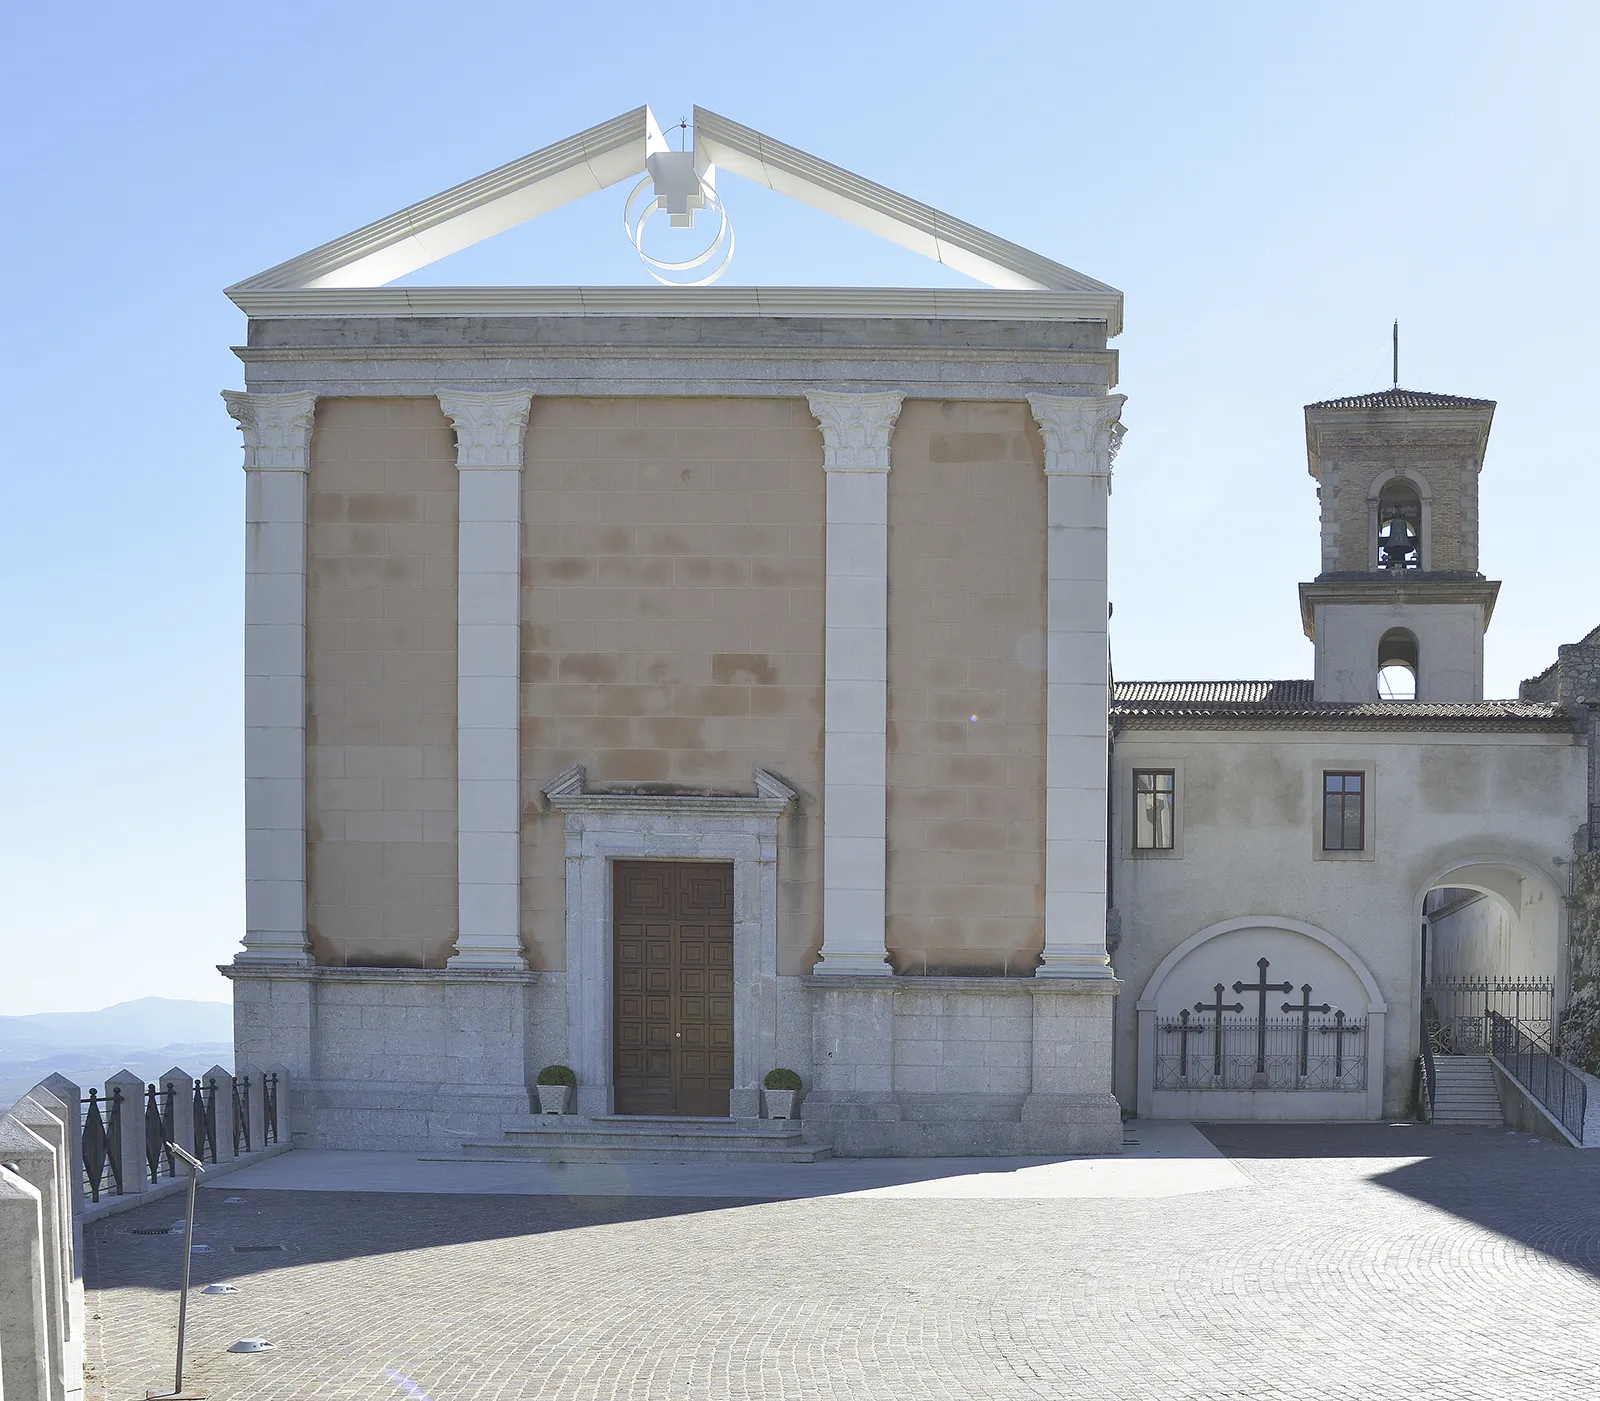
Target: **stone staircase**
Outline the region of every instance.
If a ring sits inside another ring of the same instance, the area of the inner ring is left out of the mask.
[[[1502,1125],[1503,1115],[1493,1071],[1488,1056],[1456,1055],[1439,1055],[1434,1057],[1435,1075],[1435,1091],[1432,1116],[1435,1123],[1457,1125]]]
[[[832,1156],[828,1146],[805,1143],[798,1120],[737,1121],[732,1119],[666,1116],[614,1116],[530,1115],[506,1117],[502,1142],[464,1142],[461,1155],[471,1160],[567,1163],[810,1163]]]

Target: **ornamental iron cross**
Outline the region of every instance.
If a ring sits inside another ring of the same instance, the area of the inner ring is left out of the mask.
[[[1311,985],[1306,983],[1302,988],[1302,1001],[1298,1004],[1286,1002],[1282,1005],[1282,1010],[1287,1013],[1299,1013],[1301,1021],[1299,1044],[1299,1076],[1304,1080],[1308,1072],[1309,1028],[1309,1018],[1312,1012],[1326,1014],[1330,1009],[1329,1004],[1312,1005],[1310,1001]]]
[[[1267,992],[1290,993],[1293,989],[1292,983],[1271,984],[1266,981],[1270,961],[1264,957],[1258,960],[1259,980],[1255,983],[1235,982],[1231,987],[1236,994],[1247,991],[1256,992],[1259,996],[1259,1006],[1257,1032],[1257,1050],[1255,1071],[1257,1075],[1265,1075],[1265,1053],[1267,1010]]]
[[[1335,1012],[1335,1022],[1333,1026],[1324,1026],[1319,1029],[1324,1034],[1332,1034],[1335,1038],[1335,1079],[1341,1078],[1343,1073],[1343,1046],[1345,1037],[1361,1033],[1365,1028],[1357,1024],[1347,1025],[1344,1011]]]
[[[1186,1081],[1188,1077],[1188,1040],[1191,1035],[1201,1034],[1203,1029],[1197,1025],[1191,1025],[1191,1012],[1186,1008],[1180,1011],[1178,1024],[1174,1025],[1169,1024],[1166,1030],[1177,1033],[1180,1043],[1179,1068],[1180,1080]]]
[[[1240,1012],[1244,1009],[1241,1003],[1223,1004],[1224,985],[1220,982],[1214,986],[1214,1001],[1211,1005],[1199,1001],[1195,1005],[1194,1011],[1215,1014],[1214,1055],[1214,1075],[1220,1079],[1223,1072],[1223,1060],[1222,1013],[1227,1012]]]

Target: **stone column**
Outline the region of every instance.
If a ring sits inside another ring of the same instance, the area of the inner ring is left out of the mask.
[[[254,394],[223,391],[226,407],[243,431],[247,480],[245,707],[246,933],[236,964],[310,965],[306,934],[305,729],[306,699],[306,537],[309,452],[316,395],[308,393]]]
[[[531,393],[446,391],[437,397],[455,427],[459,476],[457,772],[458,776],[458,937],[450,968],[527,970],[520,937],[519,655],[520,651],[521,477],[524,433],[531,404]]]
[[[62,1208],[55,1153],[51,1145],[9,1113],[0,1118],[0,1161],[40,1193],[41,1245],[50,1369],[48,1401],[66,1401],[66,1381],[62,1367],[68,1330],[65,1309],[67,1295],[63,1267],[63,1237],[69,1229],[69,1218]]]
[[[1108,761],[1107,524],[1112,462],[1123,431],[1118,419],[1125,397],[1029,395],[1029,401],[1043,438],[1047,484],[1047,659],[1045,886],[1044,952],[1038,976],[1112,977],[1106,943],[1107,773]]]
[[[0,1349],[0,1395],[40,1401],[52,1394],[41,1193],[24,1178],[0,1165],[0,1263]]]
[[[886,848],[887,497],[891,434],[904,398],[898,393],[817,392],[807,396],[825,439],[826,523],[823,944],[816,974],[891,974],[885,958]]]

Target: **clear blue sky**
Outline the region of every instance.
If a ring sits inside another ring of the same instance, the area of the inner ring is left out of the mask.
[[[220,295],[223,285],[646,100],[667,123],[697,102],[1045,253],[1126,291],[1121,390],[1130,396],[1113,506],[1114,649],[1119,676],[1152,678],[1310,675],[1294,586],[1317,571],[1315,497],[1304,463],[1302,404],[1387,384],[1389,323],[1401,319],[1403,382],[1500,402],[1483,485],[1483,568],[1506,582],[1488,640],[1488,691],[1505,695],[1596,622],[1594,433],[1600,8],[1587,4],[863,5],[281,3],[268,6],[10,6],[4,20],[2,264],[10,270],[0,377],[9,429],[1,530],[0,1013],[91,1007],[143,994],[220,998],[242,913],[241,736],[242,477],[238,441],[217,391],[241,385],[242,316]],[[724,191],[740,232],[734,283],[939,284],[948,273],[731,178]],[[545,283],[642,281],[620,230],[620,187],[433,267],[414,280]]]

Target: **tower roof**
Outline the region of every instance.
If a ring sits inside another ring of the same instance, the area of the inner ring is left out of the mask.
[[[1428,409],[1494,409],[1495,401],[1407,389],[1396,386],[1384,391],[1322,401],[1307,405],[1306,409],[1341,410]]]

